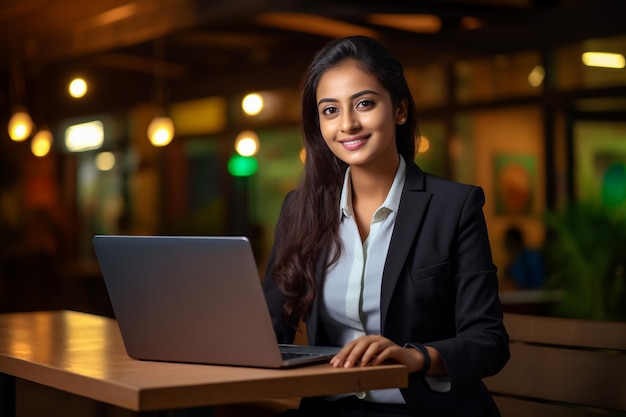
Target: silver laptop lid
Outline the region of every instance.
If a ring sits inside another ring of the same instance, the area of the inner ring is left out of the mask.
[[[281,367],[282,361],[261,285],[250,243],[245,237],[114,236],[94,236],[93,242],[116,318],[129,356],[137,359],[197,363],[267,367]]]

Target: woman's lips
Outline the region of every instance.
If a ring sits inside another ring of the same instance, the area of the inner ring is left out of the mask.
[[[346,149],[350,151],[356,150],[360,148],[365,145],[369,136],[362,136],[358,137],[340,141],[341,145]]]

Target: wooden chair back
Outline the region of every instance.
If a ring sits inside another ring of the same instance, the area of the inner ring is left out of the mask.
[[[525,315],[505,313],[505,325],[510,337],[511,359],[500,373],[484,380],[497,403],[503,417],[559,417],[626,416],[626,322],[609,322]]]

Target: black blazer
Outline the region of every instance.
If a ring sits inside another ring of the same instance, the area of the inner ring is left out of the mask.
[[[406,178],[384,269],[380,304],[382,335],[401,345],[408,342],[427,344],[438,350],[447,369],[451,385],[450,392],[442,393],[431,390],[425,380],[415,375],[409,375],[409,387],[401,390],[407,404],[420,416],[495,416],[499,414],[481,379],[499,372],[509,358],[508,336],[502,322],[503,314],[498,295],[497,269],[493,263],[486,225],[482,210],[485,200],[482,188],[449,181],[425,173],[413,163],[407,163]],[[296,330],[285,324],[282,314],[283,297],[272,278],[273,254],[271,254],[263,286],[279,343],[292,343]],[[318,300],[315,299],[310,317],[306,321],[308,342],[314,345],[328,344],[318,317]],[[320,259],[317,270],[317,283],[320,288],[325,274],[324,259]]]

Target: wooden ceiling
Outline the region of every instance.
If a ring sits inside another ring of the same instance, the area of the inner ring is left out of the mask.
[[[0,4],[0,108],[6,118],[15,104],[25,104],[39,117],[51,122],[66,117],[122,110],[153,100],[156,80],[164,80],[166,100],[175,101],[207,96],[238,94],[249,91],[298,86],[303,71],[315,50],[332,38],[353,34],[365,34],[382,39],[407,64],[416,65],[433,62],[448,62],[462,58],[553,46],[596,37],[626,34],[626,0],[334,0],[3,0]],[[93,89],[88,98],[78,101],[69,99],[64,91],[68,81],[73,75],[83,75],[92,82]]]

